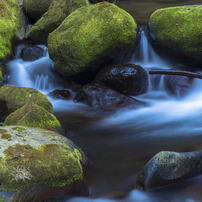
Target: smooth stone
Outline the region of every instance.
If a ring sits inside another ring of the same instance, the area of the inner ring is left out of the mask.
[[[202,150],[198,150],[200,151],[186,152],[178,152],[162,151],[156,154],[143,168],[140,172],[135,182],[136,188],[145,190],[149,189],[158,188],[170,185],[187,179],[201,174],[202,172]]]

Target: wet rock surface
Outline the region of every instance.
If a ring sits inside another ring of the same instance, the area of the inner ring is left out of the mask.
[[[127,107],[133,107],[133,108],[142,106],[146,106],[146,104],[145,103],[135,99],[119,93],[105,86],[100,85],[96,84],[86,84],[82,89],[78,91],[73,101],[85,103],[90,106],[93,107],[97,107],[105,109],[113,109]]]
[[[44,52],[43,48],[42,48],[35,46],[28,46],[30,47],[26,47],[22,49],[20,56],[24,61],[34,61],[44,56]]]
[[[108,66],[102,69],[96,76],[94,80],[94,83],[98,83],[98,84],[107,86],[120,93],[128,95],[137,95],[145,93],[147,90],[149,85],[148,74],[146,70],[140,66],[139,65],[131,64],[118,64],[120,65],[116,65]]]
[[[55,90],[49,93],[49,97],[50,96],[57,99],[62,99],[67,100],[71,99],[71,95],[70,91],[66,90],[62,90],[56,89],[58,90]]]
[[[192,77],[185,76],[171,75],[164,75],[164,86],[167,93],[172,96],[179,98],[181,98],[185,96],[189,93],[193,86],[194,82],[194,78]],[[182,66],[178,66],[171,69],[174,70],[181,70],[188,71],[191,70],[186,67]]]
[[[137,178],[135,183],[136,187],[137,188],[145,190],[148,189],[158,188],[170,185],[195,176],[202,174],[202,150],[198,150],[200,151],[186,152],[177,152],[163,151],[156,154],[144,167],[139,174]]]

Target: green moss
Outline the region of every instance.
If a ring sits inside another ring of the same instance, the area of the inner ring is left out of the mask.
[[[3,182],[0,189],[7,190],[19,190],[26,186],[36,184],[41,184],[48,185],[54,187],[62,187],[75,181],[76,180],[82,180],[83,178],[82,169],[79,160],[73,155],[75,155],[69,147],[59,145],[55,144],[45,144],[36,149],[28,145],[19,145],[11,146],[4,151],[6,158],[0,158],[1,168],[0,166],[1,180]],[[13,180],[14,176],[12,175],[20,165],[21,169],[25,168],[33,177],[24,181],[17,181]],[[17,154],[21,157],[16,160],[12,158]]]
[[[92,6],[85,6],[76,10],[67,17],[58,28],[51,33],[48,38],[48,46],[51,59],[55,62],[55,66],[59,72],[67,76],[73,76],[79,73],[85,72],[88,68],[93,66],[97,62],[101,60],[105,56],[116,56],[121,53],[133,50],[136,39],[136,30],[137,26],[132,17],[125,11],[117,7],[116,5],[105,2],[101,2]],[[90,70],[95,72],[95,67]]]
[[[1,198],[0,197],[0,202],[6,202],[5,197]]]
[[[21,127],[14,127],[11,129],[19,131],[25,130],[25,128]]]
[[[34,24],[36,25],[32,27],[28,34],[29,39],[30,38],[34,41],[38,41],[47,40],[49,33],[50,33],[57,28],[68,15],[80,7],[88,5],[88,0],[72,0],[71,2],[69,1],[59,0],[55,0],[50,6],[48,11]]]
[[[53,1],[54,0],[42,0],[44,1],[38,0],[23,0],[23,6],[27,14],[33,18],[33,19],[37,20],[48,10],[50,5]]]
[[[0,83],[3,78],[1,67],[0,68]],[[1,83],[0,85],[1,87]]]
[[[4,123],[3,126],[12,125],[36,126],[49,126],[52,128],[57,128],[61,127],[60,123],[59,122],[54,115],[51,114],[43,108],[35,104],[31,101],[28,101],[22,108],[18,109],[14,112],[12,113],[6,118]]]
[[[40,92],[34,89],[28,88],[17,87],[11,86],[4,86],[0,88],[0,102],[3,101],[7,102],[6,103],[6,105],[10,112],[13,112],[18,109],[24,106],[29,100],[42,107],[48,111],[49,113],[53,113],[53,107],[52,105],[46,96]]]
[[[9,134],[2,134],[1,137],[1,139],[8,139],[6,140],[11,141],[12,139],[11,140],[11,135]]]
[[[197,5],[195,6],[188,6],[172,7],[158,10],[153,13],[150,18],[150,25],[152,29],[152,37],[156,39],[156,43],[157,43],[161,46],[168,48],[178,53],[186,56],[197,57],[201,57],[202,53],[202,31],[201,33],[202,27],[202,5]]]
[[[3,129],[0,129],[0,134],[5,133],[9,132],[8,131]]]
[[[21,13],[20,9],[16,0],[1,0],[0,3],[0,60],[5,58],[10,55],[11,51],[11,47],[12,47],[10,42],[12,38],[17,32],[20,28],[22,24],[21,21]]]

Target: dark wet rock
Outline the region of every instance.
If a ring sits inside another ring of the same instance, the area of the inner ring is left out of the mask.
[[[136,107],[145,106],[146,104],[140,101],[135,99],[119,93],[105,86],[100,85],[96,84],[86,84],[82,89],[78,91],[73,101],[85,103],[90,106],[93,107],[97,107],[107,109],[112,109],[126,107]]]
[[[132,17],[122,9],[119,8],[115,5],[104,1],[90,6],[84,6],[76,10],[63,21],[59,27],[49,34],[48,39],[48,50],[51,58],[55,63],[55,68],[62,74],[75,82],[83,85],[91,82],[100,69],[107,65],[124,62],[129,59],[134,53],[135,48],[137,44],[137,25]]]
[[[193,84],[194,78],[185,76],[171,75],[165,75],[164,78],[164,85],[166,92],[170,95],[174,96],[178,98],[182,98],[183,97],[189,93],[193,86]],[[188,68],[181,65],[173,68],[171,69],[173,70],[183,70],[187,71],[189,70]]]
[[[83,166],[87,166],[86,157],[85,153],[69,139],[55,132],[47,130],[36,128],[20,126],[7,126],[3,127],[0,127],[0,165],[1,163],[0,172],[0,194],[0,200],[3,195],[7,199],[6,201],[40,202],[45,201],[64,201],[73,196],[88,196],[89,194],[88,188],[85,182],[83,171]]]
[[[94,80],[94,83],[96,83],[107,86],[120,93],[128,95],[137,95],[145,93],[147,90],[149,85],[148,74],[146,70],[140,66],[139,65],[131,64],[120,64],[116,65],[108,66],[102,69],[96,76]]]
[[[78,84],[72,81],[70,81],[70,87],[72,91],[77,92],[83,88],[83,85]]]
[[[156,154],[144,167],[139,174],[136,180],[136,188],[143,189],[143,190],[157,188],[170,185],[181,181],[201,174],[202,172],[202,150],[198,150],[200,151],[188,152],[177,152],[163,151]]]
[[[50,96],[57,99],[62,99],[67,100],[71,99],[71,95],[70,91],[66,90],[62,90],[56,89],[58,90],[55,90],[49,93],[49,97]]]
[[[20,57],[25,61],[34,61],[42,57],[43,55],[44,57],[44,49],[36,46],[29,46],[24,48],[23,48],[21,52]]]

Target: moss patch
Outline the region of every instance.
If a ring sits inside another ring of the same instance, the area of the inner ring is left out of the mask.
[[[10,112],[13,112],[18,109],[24,106],[29,100],[42,107],[48,111],[49,113],[53,113],[53,107],[52,105],[46,96],[40,92],[34,89],[29,88],[25,88],[10,86],[4,86],[0,88],[0,104],[1,102],[1,101],[5,101],[8,108]]]
[[[31,101],[28,101],[22,108],[18,109],[14,112],[9,115],[6,119],[3,125],[3,126],[12,125],[16,125],[35,126],[45,126],[47,125],[51,127],[52,128],[57,128],[61,127],[60,123],[59,122],[54,115],[51,114],[43,108],[35,104]]]
[[[16,0],[0,0],[0,60],[4,59],[8,56],[10,55],[12,46],[10,42],[12,38],[17,32],[20,28],[22,24],[21,21],[21,13],[20,9]]]
[[[1,189],[6,190],[18,190],[22,189],[25,185],[41,184],[48,185],[53,187],[57,186],[62,187],[66,185],[71,183],[76,180],[83,179],[82,170],[79,160],[75,156],[74,152],[69,148],[64,146],[60,146],[56,144],[45,144],[37,149],[34,148],[29,145],[19,145],[11,146],[3,152],[6,157],[0,159],[1,165],[2,165],[0,169],[2,185],[1,184]],[[20,180],[18,181],[14,179],[17,168],[21,168],[26,170],[32,176],[30,179]],[[19,158],[13,158],[18,154]]]
[[[202,58],[202,31],[201,33],[202,27],[202,5],[197,5],[195,6],[184,6],[167,8],[158,10],[153,13],[150,18],[151,40],[153,40],[160,46],[170,50],[174,54],[178,54],[189,57],[198,58]]]
[[[96,70],[97,66],[95,64],[99,62],[106,57],[119,60],[124,59],[119,56],[123,53],[126,55],[134,49],[136,38],[136,30],[137,26],[132,17],[125,11],[117,7],[116,5],[105,2],[101,2],[92,6],[85,6],[76,10],[67,17],[58,28],[51,33],[48,38],[48,46],[51,59],[55,62],[55,66],[59,72],[67,76],[75,76],[88,70],[92,75]]]
[[[60,0],[56,0],[51,3],[49,10],[34,24],[36,25],[32,27],[28,34],[28,37],[32,39],[34,41],[38,41],[47,40],[49,33],[50,33],[59,26],[66,17],[71,13],[80,7],[88,5],[88,1],[86,0],[76,0],[68,1]]]
[[[11,135],[9,134],[2,134],[1,137],[1,139],[7,139],[8,141],[12,140],[11,137]]]

